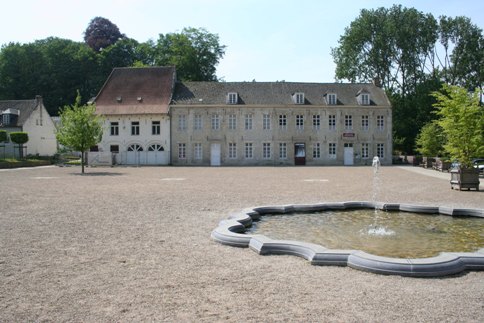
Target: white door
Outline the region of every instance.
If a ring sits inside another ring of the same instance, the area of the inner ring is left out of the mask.
[[[211,157],[210,162],[211,160],[211,166],[220,166],[221,162],[221,144],[219,143],[212,143],[211,146]]]
[[[344,147],[344,165],[347,166],[354,165],[354,152],[353,147]]]

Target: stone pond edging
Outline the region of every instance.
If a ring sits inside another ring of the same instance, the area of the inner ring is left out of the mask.
[[[388,211],[397,211],[455,216],[471,216],[484,218],[484,209],[453,208],[405,204],[370,202],[355,202],[351,201],[300,205],[264,206],[246,209],[231,215],[226,220],[222,220],[217,228],[212,231],[211,235],[212,239],[221,244],[238,247],[247,247],[261,255],[269,255],[273,254],[292,255],[304,258],[314,265],[325,265],[348,266],[352,268],[379,274],[408,276],[415,277],[438,277],[455,274],[468,270],[484,270],[484,247],[476,252],[442,252],[437,257],[413,259],[381,257],[358,250],[351,250],[329,249],[317,244],[285,240],[274,240],[266,236],[245,234],[246,228],[250,227],[253,221],[257,221],[261,216],[269,214],[282,214],[300,212],[304,213],[330,210],[377,209]]]

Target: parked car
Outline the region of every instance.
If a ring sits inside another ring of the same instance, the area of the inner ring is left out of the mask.
[[[483,174],[484,172],[484,158],[481,158],[473,160],[473,167],[478,169],[480,174]]]

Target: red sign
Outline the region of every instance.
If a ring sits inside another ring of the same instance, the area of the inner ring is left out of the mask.
[[[356,137],[355,136],[355,134],[353,133],[343,133],[343,137],[352,138]]]

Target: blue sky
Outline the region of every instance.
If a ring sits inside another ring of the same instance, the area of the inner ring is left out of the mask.
[[[0,22],[0,45],[15,42],[25,43],[52,36],[82,41],[83,33],[91,19],[97,15],[107,18],[117,25],[122,33],[141,42],[151,39],[156,40],[159,34],[181,31],[185,27],[202,27],[220,36],[220,43],[227,46],[225,56],[217,67],[217,76],[229,81],[271,81],[282,80],[298,82],[334,82],[334,64],[329,51],[338,45],[338,39],[363,8],[370,9],[381,7],[390,7],[395,3],[427,13],[431,13],[436,17],[441,15],[470,17],[473,23],[484,29],[484,0],[457,1],[443,0],[410,0],[406,1],[364,0],[359,1],[339,0],[334,1],[310,0],[139,0],[16,0],[1,3],[3,13]]]

